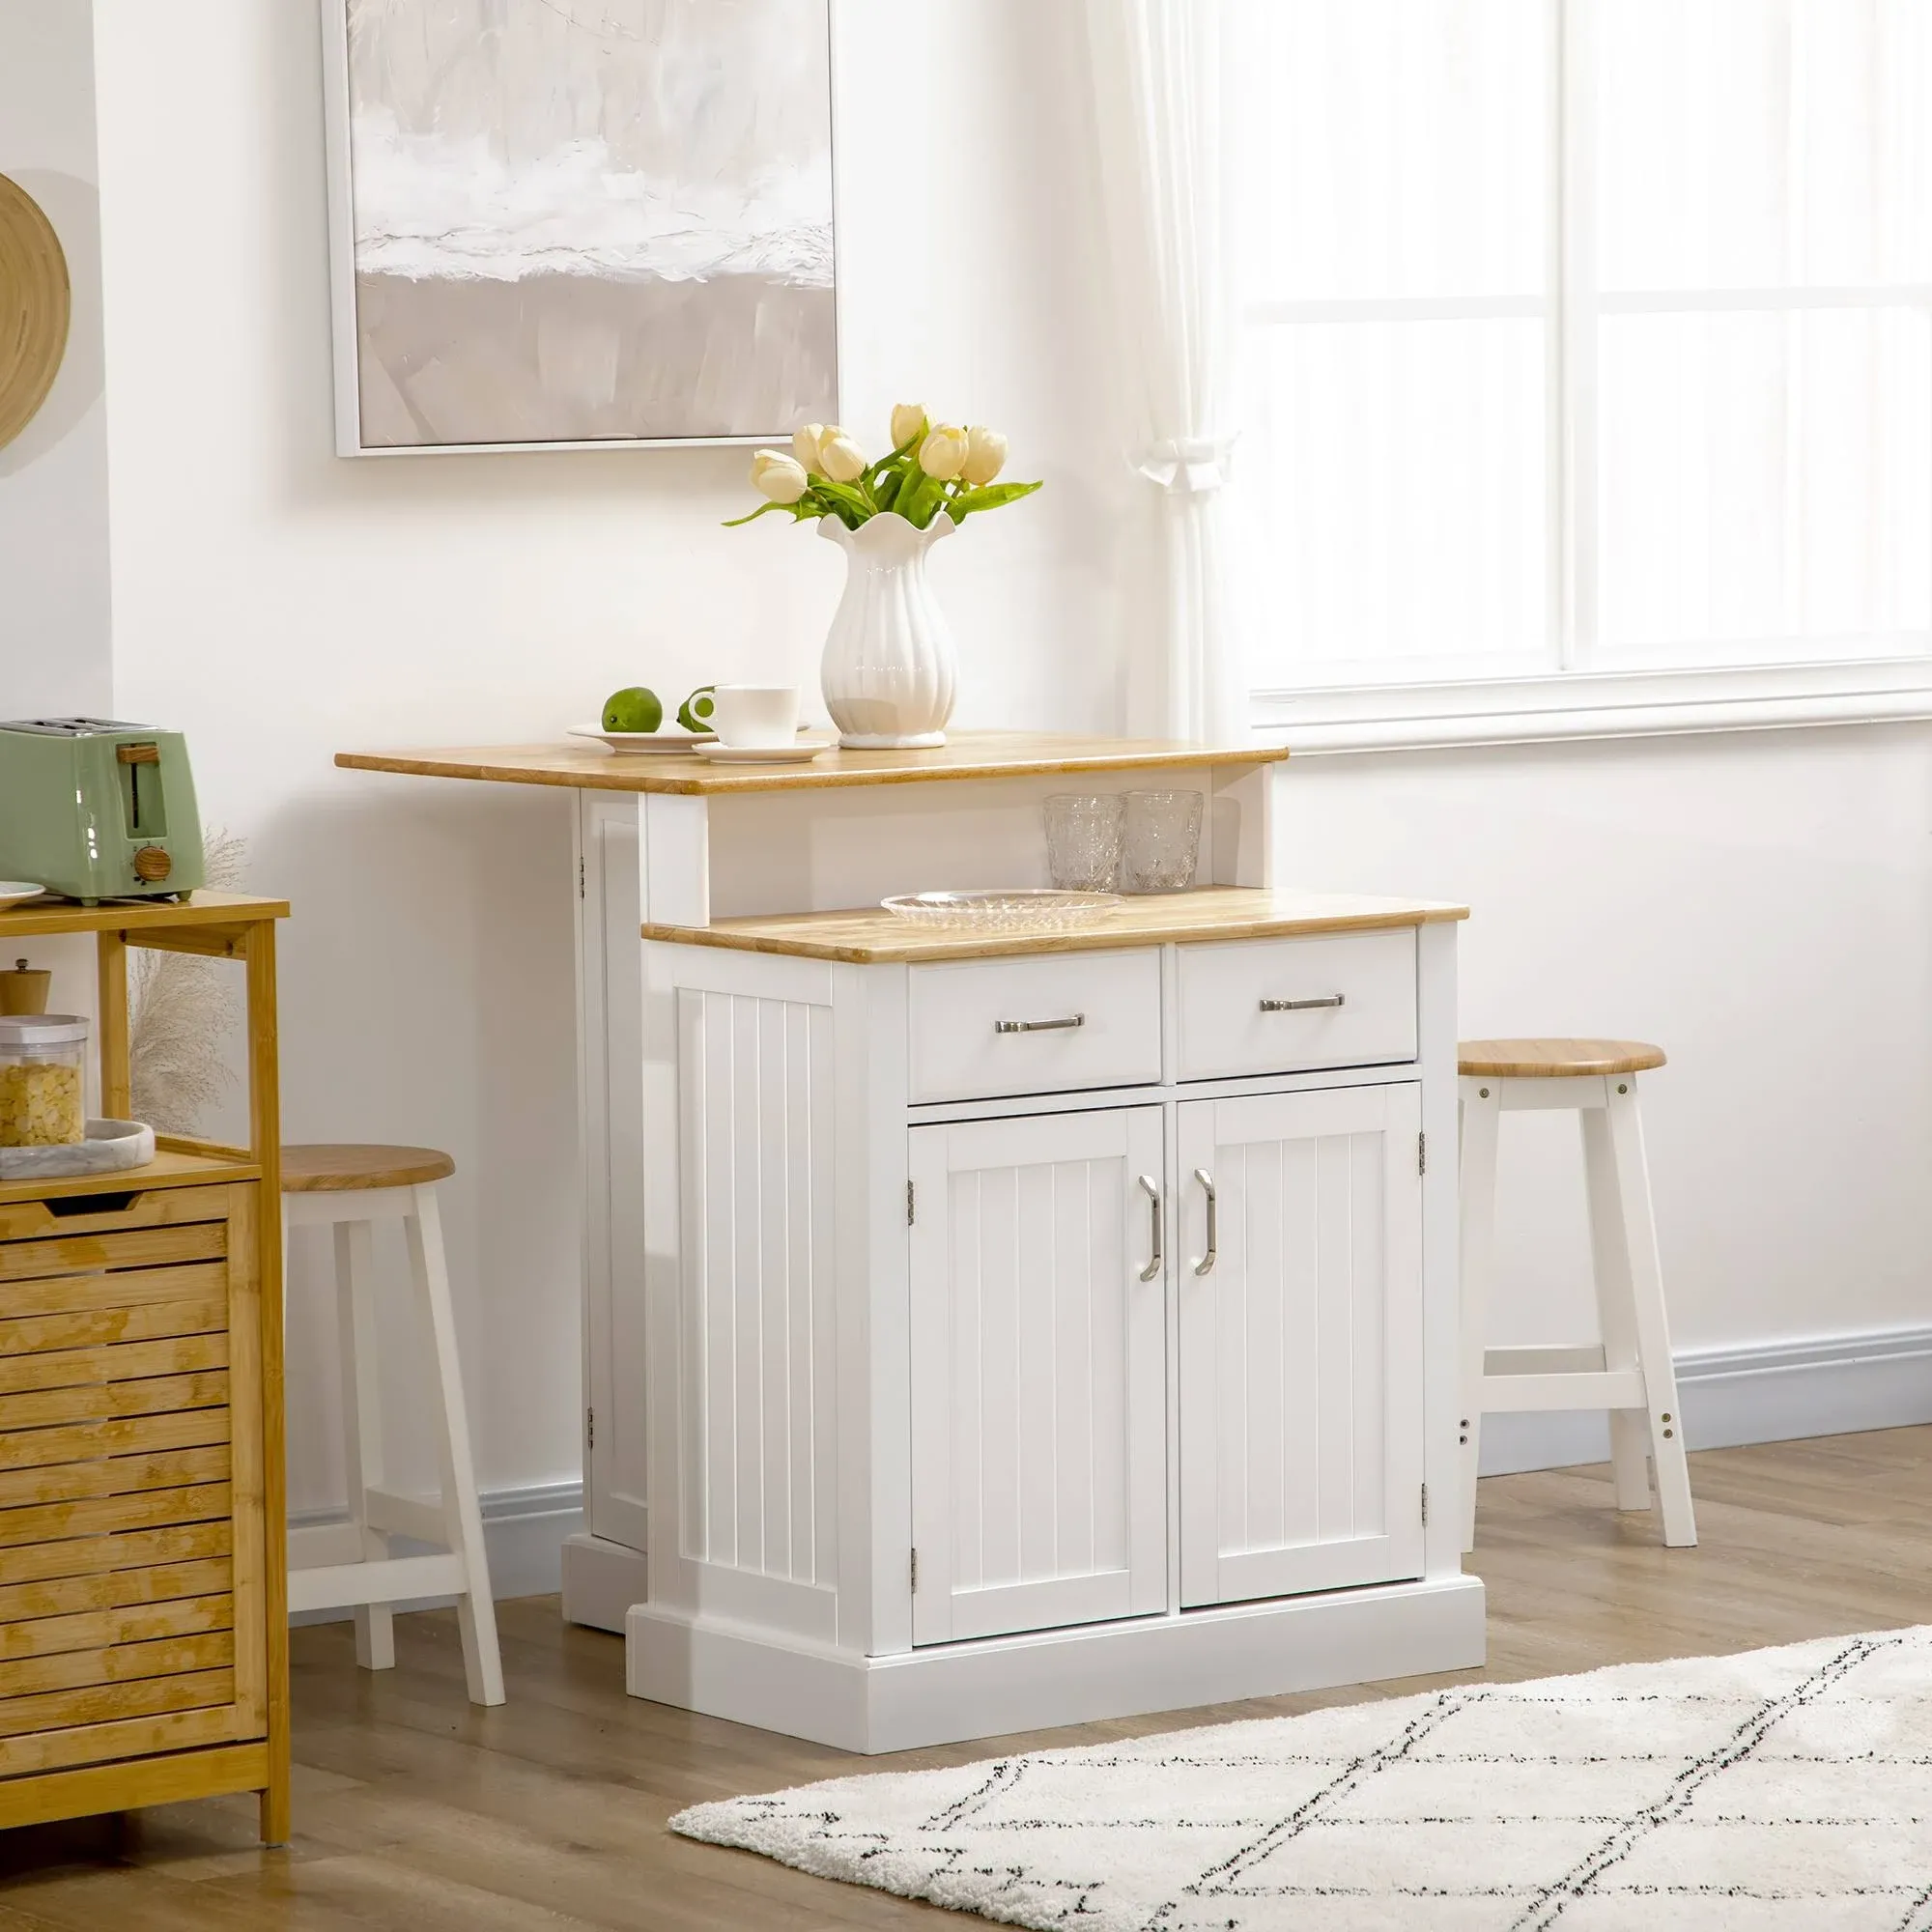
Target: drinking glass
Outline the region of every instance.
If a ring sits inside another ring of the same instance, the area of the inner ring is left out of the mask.
[[[1192,885],[1198,858],[1204,801],[1199,791],[1134,791],[1126,794],[1121,889],[1131,895],[1183,891]]]
[[[1060,794],[1047,797],[1045,804],[1049,877],[1052,886],[1058,890],[1106,892],[1118,891],[1122,860],[1124,809],[1121,794],[1092,795]]]

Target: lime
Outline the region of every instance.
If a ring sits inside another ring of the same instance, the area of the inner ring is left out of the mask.
[[[712,731],[715,709],[715,687],[707,686],[694,691],[687,698],[677,714],[679,724],[686,729],[695,733],[704,733]]]
[[[608,732],[647,733],[657,731],[663,722],[663,704],[654,692],[642,687],[631,687],[614,693],[607,701],[602,714],[602,728]]]

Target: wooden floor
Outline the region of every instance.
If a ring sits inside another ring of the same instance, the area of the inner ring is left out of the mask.
[[[453,1615],[438,1612],[398,1621],[398,1669],[376,1678],[355,1670],[346,1624],[295,1633],[297,1844],[280,1855],[254,1846],[254,1803],[219,1801],[0,1835],[0,1932],[540,1932],[590,1927],[674,1932],[957,1925],[971,1921],[669,1836],[666,1817],[688,1803],[859,1771],[957,1762],[1023,1746],[1071,1743],[1428,1689],[1454,1679],[1421,1679],[864,1760],[625,1697],[618,1637],[560,1626],[553,1599],[501,1606],[509,1704],[490,1713],[467,1705]],[[1932,1428],[1708,1453],[1691,1458],[1702,1545],[1665,1552],[1650,1519],[1615,1516],[1603,1470],[1547,1472],[1486,1482],[1475,1567],[1490,1584],[1492,1678],[1510,1679],[1932,1621]]]

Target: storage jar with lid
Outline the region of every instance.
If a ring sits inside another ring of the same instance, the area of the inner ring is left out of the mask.
[[[43,1147],[79,1144],[85,1137],[84,1065],[90,1022],[84,1017],[69,1015],[0,1015],[0,1147]]]

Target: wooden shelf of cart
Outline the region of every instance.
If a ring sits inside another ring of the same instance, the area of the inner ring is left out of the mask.
[[[145,948],[236,960],[246,971],[250,1145],[242,1150],[164,1138],[153,1162],[124,1174],[0,1185],[0,1828],[228,1793],[258,1792],[265,1841],[289,1838],[289,1753],[285,1591],[275,935],[286,902],[205,892],[181,904],[37,904],[0,913],[0,948],[41,936],[92,932],[98,946],[100,1109],[111,1118],[129,1114],[128,950]]]

